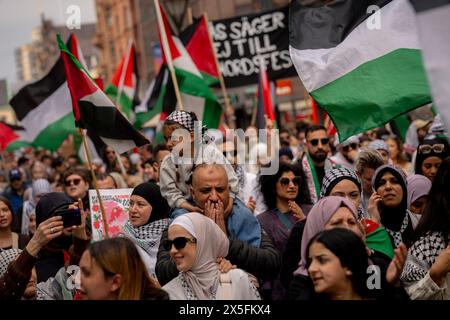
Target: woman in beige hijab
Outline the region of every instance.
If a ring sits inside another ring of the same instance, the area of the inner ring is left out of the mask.
[[[168,239],[163,244],[166,250],[170,250],[170,254],[180,272],[178,276],[164,286],[163,289],[168,292],[171,300],[261,300],[256,288],[250,280],[248,274],[240,269],[233,269],[226,273],[221,273],[216,260],[227,256],[229,245],[228,238],[212,219],[198,213],[192,212],[177,217],[169,227]]]

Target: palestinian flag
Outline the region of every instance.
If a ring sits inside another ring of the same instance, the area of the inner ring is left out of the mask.
[[[417,37],[417,28],[414,10],[408,0],[342,0],[314,6],[303,6],[299,0],[292,0],[290,6],[290,56],[305,87],[320,107],[328,113],[335,125],[339,134],[339,140],[343,141],[352,135],[380,126],[399,115],[430,102],[430,93],[422,62],[421,52]],[[373,13],[370,9],[377,5],[379,10]]]
[[[101,138],[104,143],[110,146],[120,154],[125,152],[137,146],[147,145],[149,141],[137,131],[119,111],[108,97],[97,85],[85,69],[71,52],[70,53],[58,34],[57,38],[58,44],[61,51],[61,56],[64,62],[64,67],[73,107],[73,113],[75,117],[76,126],[91,131]]]
[[[271,120],[275,122],[276,121],[273,104],[272,103],[272,98],[271,93],[270,86],[265,68],[261,68],[259,78],[258,89],[257,96],[258,94],[257,109],[256,123],[258,129],[265,129],[266,125],[266,118]]]
[[[105,92],[130,121],[130,122],[134,122],[134,107],[140,103],[138,95],[139,89],[139,76],[137,70],[137,62],[135,48],[133,44],[131,44],[127,52],[122,59],[113,76],[111,83],[106,87]]]
[[[24,87],[11,99],[10,104],[14,110],[17,118],[22,126],[26,129],[20,137],[14,144],[30,144],[36,147],[42,147],[48,150],[55,151],[59,148],[65,139],[76,131],[70,98],[64,71],[63,61],[60,57],[57,62],[45,77],[38,81]],[[67,43],[67,47],[78,57],[83,58],[75,36],[72,33]]]
[[[31,145],[21,139],[25,131],[23,127],[11,124],[4,121],[0,121],[0,151],[13,151],[22,147],[27,147]]]
[[[450,88],[449,84],[450,80],[450,62],[449,58],[450,48],[450,0],[426,0],[428,1],[411,0],[412,3],[417,13],[417,20],[419,32],[419,37],[423,50],[424,62],[434,103],[439,114],[440,114],[448,132],[450,132]]]
[[[149,122],[156,122],[152,119],[157,119],[157,121],[163,121],[175,108],[177,102],[171,77],[168,69],[166,65],[162,65],[157,76],[151,83],[145,94],[143,99],[140,105],[136,106],[136,116],[135,127],[140,128],[144,126]],[[161,118],[161,111],[166,115]]]
[[[162,8],[158,5],[157,10],[161,10],[161,14],[163,18],[164,26],[163,32],[167,37],[171,57],[179,88],[183,105],[185,110],[195,112],[198,118],[206,125],[210,128],[217,128],[221,117],[222,109],[216,97],[209,88],[207,83],[190,56],[180,39],[172,35],[167,19]],[[166,55],[169,54],[163,51],[163,58],[165,65],[167,62]],[[161,30],[159,30],[161,40]],[[166,95],[169,90],[167,87]],[[164,48],[162,44],[160,48]],[[175,105],[171,107],[175,109]]]
[[[197,19],[189,26],[185,29],[180,37],[193,62],[201,73],[204,80],[209,86],[219,82],[219,75],[216,64],[214,54],[214,49],[209,34],[205,16],[200,17],[202,18]]]

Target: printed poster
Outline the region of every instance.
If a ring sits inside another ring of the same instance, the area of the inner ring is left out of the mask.
[[[110,238],[115,237],[120,234],[124,226],[128,219],[129,200],[133,189],[131,188],[124,189],[99,189],[102,198],[104,209],[105,207],[109,236]],[[96,191],[94,190],[89,190],[90,209],[91,215],[92,237],[92,241],[99,241],[105,239],[105,232],[103,226],[103,221],[100,207]]]

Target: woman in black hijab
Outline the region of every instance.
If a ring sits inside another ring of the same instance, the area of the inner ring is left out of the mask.
[[[147,182],[139,185],[134,189],[130,197],[129,214],[129,218],[123,230],[123,236],[130,238],[136,245],[150,275],[155,277],[155,265],[160,241],[163,231],[169,226],[169,214],[170,208],[166,200],[161,194],[159,186],[151,182]]]
[[[372,185],[377,194],[375,197],[371,197],[376,204],[381,223],[385,228],[389,235],[394,248],[397,248],[402,242],[408,246],[410,242],[413,230],[413,227],[407,207],[407,191],[406,178],[403,170],[390,164],[379,167],[375,172],[372,181]]]
[[[54,239],[45,246],[40,252],[38,260],[36,264],[37,278],[37,282],[45,282],[49,277],[54,277],[60,268],[64,266],[64,251],[69,249],[72,244],[72,237],[64,233],[61,236]],[[63,193],[54,192],[43,195],[37,204],[35,209],[36,215],[36,223],[37,227],[43,222],[53,215],[56,210],[66,208],[73,203],[73,200]]]

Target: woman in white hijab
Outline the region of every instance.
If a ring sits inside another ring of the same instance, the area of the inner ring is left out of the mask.
[[[259,292],[250,280],[249,275],[241,269],[233,269],[226,273],[221,273],[216,260],[228,255],[229,241],[226,235],[213,220],[199,213],[192,212],[177,217],[169,227],[168,238],[163,244],[166,250],[170,250],[170,254],[180,272],[178,276],[164,286],[163,289],[168,292],[171,300],[260,300]]]

